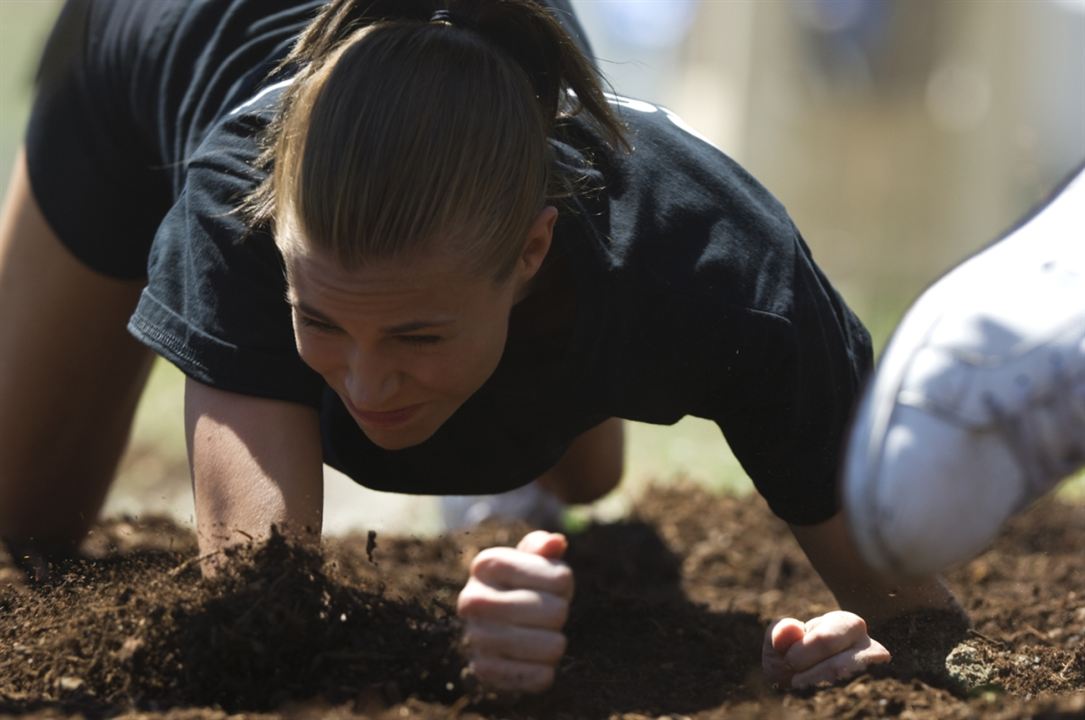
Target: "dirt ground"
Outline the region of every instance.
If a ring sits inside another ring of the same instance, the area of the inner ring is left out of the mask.
[[[1085,718],[1085,506],[1045,501],[1017,520],[994,549],[948,577],[975,624],[970,630],[939,618],[909,618],[873,632],[895,652],[893,664],[835,686],[785,694],[766,686],[759,673],[760,638],[769,620],[782,615],[814,616],[833,606],[783,526],[757,500],[710,496],[689,486],[650,490],[627,522],[591,526],[572,536],[568,559],[576,572],[577,592],[567,629],[570,642],[554,689],[541,696],[498,698],[482,694],[462,671],[454,604],[473,554],[491,544],[514,544],[523,528],[502,526],[431,540],[362,535],[328,541],[322,558],[275,540],[236,564],[237,571],[210,583],[199,578],[192,535],[166,521],[110,521],[97,528],[86,547],[89,559],[59,567],[42,583],[24,583],[9,556],[0,557],[0,714],[207,718],[259,713],[268,717],[479,718],[752,718]]]

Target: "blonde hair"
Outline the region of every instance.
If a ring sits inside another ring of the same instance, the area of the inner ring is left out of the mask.
[[[606,142],[624,146],[623,129],[605,101],[596,71],[555,19],[531,0],[464,0],[439,4],[448,13],[433,18],[436,2],[333,0],[307,28],[282,67],[298,70],[283,97],[277,118],[267,129],[260,164],[269,174],[242,206],[252,224],[270,223],[284,256],[309,248],[328,254],[349,270],[367,262],[441,248],[461,253],[473,270],[502,280],[512,270],[531,222],[549,199],[569,184],[553,172],[548,140],[557,120],[584,111]]]

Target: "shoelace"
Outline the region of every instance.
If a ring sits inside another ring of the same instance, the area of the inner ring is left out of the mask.
[[[1056,354],[1052,356],[1052,383],[1039,393],[1034,392],[1032,381],[1024,377],[1019,384],[1025,398],[1018,408],[1011,408],[992,395],[985,396],[985,401],[995,420],[995,424],[1024,471],[1029,490],[1022,499],[1022,504],[1028,503],[1058,482],[1085,465],[1085,374],[1068,372],[1064,356]]]

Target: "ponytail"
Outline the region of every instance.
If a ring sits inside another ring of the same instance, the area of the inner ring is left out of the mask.
[[[552,123],[562,116],[575,115],[584,110],[601,131],[605,139],[615,147],[626,147],[623,127],[615,116],[604,96],[599,77],[592,63],[580,50],[577,44],[557,20],[535,1],[527,0],[458,0],[447,4],[454,9],[454,17],[460,17],[515,61],[523,68],[532,84],[544,115]],[[571,90],[575,100],[571,105],[563,102],[564,90]]]
[[[546,117],[573,116],[585,110],[611,145],[628,149],[623,127],[609,107],[602,90],[600,78],[592,63],[557,19],[535,0],[354,0],[331,0],[301,35],[280,69],[292,67],[310,67],[327,57],[359,28],[379,22],[395,20],[429,22],[437,11],[446,10],[453,24],[460,24],[479,33],[519,64],[528,75]],[[572,89],[576,102],[562,112],[562,89]]]
[[[501,276],[519,251],[516,242],[553,188],[547,140],[559,120],[582,113],[611,147],[628,149],[624,129],[606,101],[596,69],[557,20],[535,0],[331,0],[308,26],[276,72],[295,77],[282,96],[280,110],[264,134],[259,166],[268,177],[241,205],[251,223],[275,226],[276,240],[285,254],[301,242],[332,251],[349,266],[418,248],[452,225],[464,237],[475,237],[473,252]]]

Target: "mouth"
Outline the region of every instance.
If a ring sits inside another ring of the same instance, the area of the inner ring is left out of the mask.
[[[364,425],[383,428],[390,428],[405,424],[415,416],[423,404],[419,403],[387,411],[366,411],[356,407],[349,400],[345,400],[345,404],[357,421]]]

